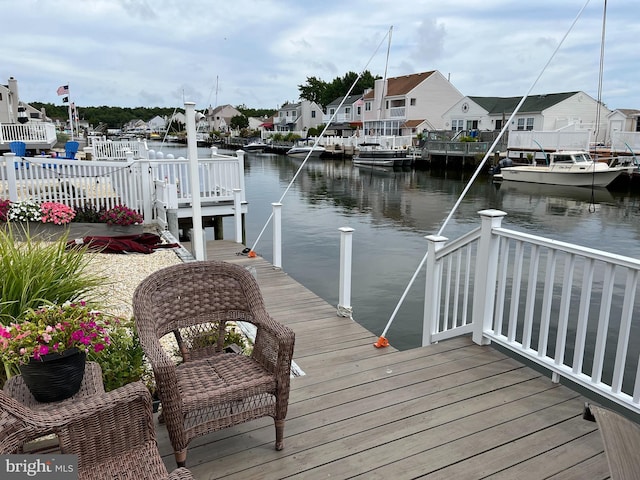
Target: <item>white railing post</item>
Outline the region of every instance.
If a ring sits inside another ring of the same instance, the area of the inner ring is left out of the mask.
[[[281,269],[282,265],[281,222],[281,217],[282,203],[276,203],[272,203],[273,213],[273,266],[276,268]]]
[[[7,174],[8,192],[9,197],[8,199],[12,202],[18,202],[17,183],[15,172],[15,159],[16,155],[13,153],[3,153],[6,169]]]
[[[484,337],[484,331],[492,329],[496,292],[496,283],[499,255],[499,238],[493,235],[492,230],[501,226],[502,218],[506,216],[506,212],[491,209],[478,212],[482,219],[480,240],[478,245],[474,285],[472,321],[473,325],[473,342],[482,345],[490,344],[490,340]]]
[[[233,188],[234,198],[234,211],[235,233],[235,239],[236,243],[242,243],[242,190],[238,188]]]
[[[152,190],[154,179],[152,175],[149,160],[144,159],[139,161],[141,188],[141,197],[139,201],[142,205],[142,211],[145,224],[151,224],[153,220],[153,204],[155,200],[155,192]]]
[[[236,153],[238,160],[238,175],[239,187],[242,192],[242,200],[245,201],[246,199],[245,190],[244,161],[246,152],[242,150],[238,150]]]
[[[200,178],[198,161],[196,131],[195,120],[195,102],[184,102],[185,110],[187,134],[189,169],[189,180],[191,193],[193,233],[192,238],[193,254],[197,260],[205,260],[204,232],[202,221],[201,199],[200,184]]]
[[[339,302],[337,308],[338,315],[344,317],[352,318],[351,295],[352,259],[352,236],[354,229],[349,227],[343,227],[339,228],[341,233],[340,250],[339,294]]]
[[[441,261],[436,261],[436,254],[445,244],[448,240],[447,237],[432,235],[426,236],[428,244],[428,252],[426,262],[426,275],[422,339],[422,346],[430,345],[432,342],[432,335],[438,331],[438,327],[442,270],[442,265]]]

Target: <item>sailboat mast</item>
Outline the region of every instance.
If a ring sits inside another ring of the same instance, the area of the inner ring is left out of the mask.
[[[387,73],[390,51],[392,34],[393,26],[391,26],[388,33],[388,45],[385,64],[381,96],[380,101],[378,108],[377,122],[377,126],[380,136],[385,132],[381,125],[381,112],[383,103],[387,93]]]

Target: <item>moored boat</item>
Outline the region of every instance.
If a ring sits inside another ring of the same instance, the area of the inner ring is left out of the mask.
[[[266,149],[270,146],[269,145],[261,141],[252,141],[241,147],[245,152],[262,153]]]
[[[554,185],[577,186],[590,186],[605,187],[609,185],[620,175],[624,173],[629,173],[635,168],[631,166],[617,166],[611,167],[607,163],[594,161],[588,152],[580,150],[561,150],[546,154],[546,164],[533,163],[528,165],[510,166],[501,168],[495,175],[506,181],[514,181]]]
[[[376,143],[363,143],[358,148],[358,153],[352,159],[353,164],[358,165],[384,166],[389,167],[410,166],[413,162],[413,156],[409,154],[406,149],[400,149],[384,148]]]
[[[323,155],[327,151],[323,146],[310,144],[309,145],[310,139],[301,139],[290,149],[286,153],[286,155],[295,157],[300,158],[313,157],[317,158]]]

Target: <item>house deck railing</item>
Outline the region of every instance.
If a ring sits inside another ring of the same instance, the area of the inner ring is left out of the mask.
[[[178,217],[190,215],[193,191],[191,184],[187,159],[134,159],[132,152],[128,151],[125,161],[111,160],[92,161],[41,157],[17,157],[12,153],[5,153],[0,159],[0,197],[13,201],[32,200],[37,202],[54,201],[75,207],[94,206],[98,208],[110,208],[118,204],[124,204],[144,214],[145,223],[152,223],[166,217],[166,213],[158,210],[176,209]],[[244,154],[239,151],[237,156],[218,155],[214,153],[211,158],[198,158],[200,200],[204,211],[206,206],[228,205],[227,211],[234,213],[234,202],[238,202],[238,190],[240,194],[240,202],[246,205],[244,178]]]
[[[26,143],[28,149],[30,144],[49,144],[53,145],[57,140],[55,124],[47,122],[29,122],[25,124],[13,123],[8,123],[0,124],[0,144],[8,144],[14,141],[21,141]]]
[[[475,342],[481,344],[493,342],[549,370],[556,381],[563,377],[640,414],[640,382],[639,355],[640,305],[638,292],[639,260],[502,228],[501,221],[506,213],[494,210],[480,211],[483,226],[450,243],[443,237],[430,236],[426,265],[426,280],[423,345],[459,335],[471,333]]]

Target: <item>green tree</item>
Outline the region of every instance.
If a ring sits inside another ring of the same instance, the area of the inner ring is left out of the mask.
[[[233,117],[232,116],[230,123],[231,128],[235,129],[239,129],[248,128],[249,124],[248,118],[244,115],[237,115]]]
[[[315,77],[307,77],[306,83],[298,86],[300,94],[299,98],[315,102],[320,105],[323,109],[330,103],[337,99],[346,95],[355,81],[354,87],[351,92],[351,95],[359,95],[364,93],[366,89],[374,87],[376,79],[381,78],[380,76],[374,77],[367,69],[358,79],[358,74],[354,72],[349,72],[342,77],[336,77],[329,83]]]

